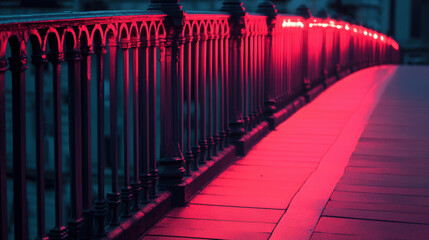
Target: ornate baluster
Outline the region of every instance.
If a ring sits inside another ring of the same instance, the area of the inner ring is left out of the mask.
[[[116,40],[113,36],[109,43],[109,86],[110,114],[110,147],[109,145],[111,163],[112,185],[112,192],[107,194],[107,200],[111,213],[110,225],[119,225],[118,216],[118,210],[120,203],[120,196],[118,184],[118,157],[117,136],[118,138],[117,129],[117,98],[116,94],[117,90],[117,52],[118,48]]]
[[[126,217],[130,217],[130,204],[132,199],[132,195],[130,183],[130,178],[129,167],[130,169],[129,160],[129,67],[130,69],[129,60],[129,54],[130,42],[122,39],[121,46],[123,53],[123,88],[124,104],[123,102],[124,114],[123,118],[124,124],[124,174],[124,185],[121,190],[121,198],[123,205],[123,209],[122,216]]]
[[[97,150],[98,154],[97,165],[98,178],[97,182],[98,186],[97,195],[97,199],[94,203],[94,211],[96,219],[96,236],[101,237],[105,235],[105,225],[104,221],[106,214],[107,208],[105,198],[104,196],[105,192],[104,183],[105,185],[105,176],[104,172],[105,164],[105,146],[104,123],[104,57],[107,51],[105,46],[95,46],[94,51],[97,57],[97,114]]]
[[[82,183],[83,193],[82,210],[84,218],[84,222],[82,231],[87,240],[93,235],[92,218],[92,194],[92,173],[91,150],[91,56],[93,53],[92,46],[81,46],[81,54],[82,58],[81,65],[81,81],[82,93],[81,98],[82,120]]]
[[[5,105],[5,73],[7,69],[7,63],[6,59],[2,57],[0,60],[0,213],[0,239],[7,239],[8,234],[7,227],[7,211],[8,213],[7,204],[7,199],[6,160],[6,135],[5,118],[6,114]]]
[[[45,183],[44,158],[44,110],[43,95],[44,97],[43,88],[43,69],[44,65],[47,61],[44,53],[32,54],[32,63],[35,68],[35,81],[36,115],[36,177],[37,199],[37,239],[47,239],[45,232]]]
[[[224,104],[224,110],[222,111],[224,114],[224,132],[223,130],[224,142],[226,148],[230,143],[231,129],[229,124],[230,120],[230,96],[229,98],[230,90],[230,74],[229,70],[230,54],[229,45],[230,47],[230,34],[229,36],[225,36],[224,43],[225,41],[225,47],[221,50],[223,50],[224,60],[224,67],[223,65],[224,73],[223,85],[224,87],[222,92],[223,94]]]
[[[186,82],[185,80],[186,85],[185,89],[187,98],[186,101],[187,106],[186,121],[187,136],[186,143],[186,152],[185,159],[186,165],[185,170],[187,175],[189,176],[191,171],[191,164],[194,158],[194,155],[191,148],[192,144],[192,124],[191,126],[192,120],[192,102],[191,104],[192,87],[192,36],[190,32],[189,35],[185,36],[185,68],[184,72],[186,72]]]
[[[251,129],[256,126],[255,125],[255,118],[256,116],[254,111],[255,107],[256,99],[257,95],[255,95],[255,86],[254,84],[256,80],[255,75],[256,77],[256,69],[254,68],[257,68],[256,62],[257,56],[257,51],[255,43],[255,37],[254,33],[251,33],[248,40],[247,39],[249,46],[248,50],[249,52],[249,60],[248,67],[248,71],[246,71],[248,74],[249,96],[249,103],[247,104],[248,108],[249,128],[250,129]]]
[[[224,0],[221,10],[230,13],[232,17],[230,18],[231,34],[231,44],[230,48],[231,64],[231,70],[225,72],[230,73],[229,78],[234,81],[229,82],[230,88],[228,93],[230,96],[230,107],[229,111],[230,117],[231,136],[236,141],[240,139],[244,135],[245,131],[243,116],[243,73],[243,67],[245,62],[243,58],[244,48],[245,24],[245,19],[246,13],[241,0]]]
[[[219,85],[220,96],[219,103],[219,112],[220,116],[219,119],[220,123],[219,136],[220,141],[219,146],[219,150],[222,151],[225,145],[226,140],[225,123],[225,116],[226,112],[225,107],[225,69],[224,71],[225,65],[225,43],[226,35],[223,31],[220,36],[218,53],[219,55],[219,70],[220,74]]]
[[[54,114],[54,160],[55,164],[54,168],[55,174],[55,226],[50,232],[50,239],[58,240],[67,238],[66,228],[63,225],[63,193],[62,158],[61,123],[61,67],[60,63],[63,61],[64,57],[62,53],[50,53],[48,56],[53,68],[53,90],[54,102],[53,100]]]
[[[206,138],[207,146],[207,160],[212,160],[211,154],[214,147],[213,128],[213,53],[214,37],[212,32],[209,32],[207,38],[207,76],[207,88],[206,93],[208,93],[207,100],[207,108],[208,116],[207,114],[208,121],[207,123],[208,125],[206,129],[207,131],[207,140]],[[213,31],[213,29],[210,30]]]
[[[215,156],[217,155],[217,152],[220,141],[220,137],[218,131],[218,126],[219,122],[218,120],[219,116],[218,107],[218,98],[219,80],[218,82],[219,74],[219,35],[217,31],[213,31],[217,33],[213,35],[213,57],[214,55],[213,64],[213,69],[214,67],[213,74],[213,128],[213,133],[212,131],[213,140],[212,155]],[[218,27],[219,29],[219,24]]]
[[[149,116],[148,114],[149,120],[149,169],[151,185],[150,192],[150,196],[152,199],[157,197],[157,190],[158,178],[159,178],[156,160],[157,160],[156,151],[156,101],[157,97],[156,79],[157,79],[156,75],[157,71],[156,60],[157,56],[156,53],[156,49],[159,45],[159,41],[156,39],[152,39],[149,48]]]
[[[150,73],[153,68],[152,63],[155,64],[155,60],[149,61],[149,50],[153,51],[154,48],[149,48],[149,41],[142,39],[141,46],[138,51],[139,53],[138,59],[142,60],[138,66],[139,70],[138,83],[138,92],[138,121],[139,125],[138,128],[139,135],[138,139],[139,141],[138,164],[140,175],[139,179],[140,179],[141,185],[144,191],[144,195],[142,199],[142,203],[148,203],[150,198],[149,192],[151,187],[150,162],[151,161],[150,152],[153,149],[150,147],[151,135],[150,125],[150,120],[153,116],[150,113],[150,82],[154,80],[151,76]],[[134,202],[133,210],[138,210],[138,203]],[[134,188],[138,190],[137,179]],[[152,57],[157,55],[151,55]]]
[[[82,215],[82,166],[81,123],[81,85],[80,60],[81,62],[80,52],[76,50],[70,50],[66,52],[66,60],[68,63],[68,85],[70,102],[69,103],[69,137],[71,178],[71,222],[69,222],[69,227],[68,232],[70,237],[74,239],[78,239],[81,231],[81,225],[83,220]]]
[[[273,73],[273,55],[275,51],[273,51],[275,38],[274,33],[274,29],[277,19],[278,14],[274,4],[271,0],[266,0],[258,5],[257,12],[263,14],[267,16],[267,23],[268,31],[266,39],[265,52],[268,54],[263,63],[265,69],[264,80],[265,78],[263,95],[264,97],[263,102],[265,106],[265,114],[268,118],[272,118],[274,113],[276,112],[276,106],[275,97],[273,94],[273,89],[275,81],[275,76]]]
[[[302,71],[302,81],[305,89],[308,91],[311,87],[310,77],[308,71],[308,60],[309,62],[308,53],[309,49],[308,38],[308,27],[305,27],[303,31],[304,31],[303,36],[302,54],[303,58]],[[305,5],[301,5],[297,8],[296,13],[297,15],[301,16],[306,19],[312,17],[310,10]]]
[[[199,123],[198,119],[199,113],[199,82],[198,84],[199,74],[199,46],[200,36],[196,34],[193,36],[192,47],[192,55],[191,57],[193,70],[192,73],[192,79],[194,94],[193,93],[194,99],[194,116],[192,124],[194,127],[194,144],[192,148],[192,152],[194,157],[194,161],[193,163],[192,170],[198,170],[198,157],[201,153],[201,149],[199,145]]]
[[[207,46],[207,41],[208,37],[206,33],[200,32],[199,51],[200,58],[199,63],[199,78],[198,76],[199,88],[198,99],[200,108],[199,111],[200,112],[199,117],[200,132],[199,136],[200,138],[199,143],[201,152],[198,162],[204,165],[205,161],[205,154],[208,149],[207,140],[205,139],[206,135],[206,80]]]
[[[243,37],[243,51],[242,55],[243,59],[243,67],[242,65],[243,71],[243,100],[242,106],[243,110],[242,111],[244,123],[244,127],[246,131],[250,130],[251,129],[250,125],[251,125],[249,113],[249,98],[252,96],[249,96],[249,88],[250,90],[249,81],[249,64],[253,56],[250,55],[251,50],[249,47],[249,39],[252,38],[252,34],[250,31],[245,33]]]
[[[131,210],[135,211],[139,210],[140,193],[142,189],[139,173],[141,167],[144,163],[142,161],[140,165],[140,154],[147,154],[147,152],[143,153],[141,147],[140,142],[140,128],[141,130],[140,120],[143,116],[140,111],[140,104],[144,104],[139,102],[139,97],[142,91],[143,85],[139,85],[139,81],[141,77],[139,67],[141,63],[139,62],[140,42],[136,39],[131,40],[132,56],[132,73],[133,77],[132,81],[133,97],[133,138],[133,142],[134,156],[133,160],[134,168],[132,172],[132,180],[130,184],[132,193],[133,199]],[[146,166],[147,173],[148,171],[148,163]],[[147,139],[147,134],[146,134],[141,138],[146,137]],[[141,52],[142,54],[147,52]],[[145,162],[147,163],[147,157]]]
[[[183,41],[181,34],[183,25],[182,22],[176,22],[177,19],[167,17],[166,27],[168,27],[165,45],[165,62],[161,66],[161,135],[160,158],[160,188],[164,189],[168,189],[181,183],[184,177],[185,171],[182,165],[184,159],[182,153],[182,146],[179,128],[183,128],[183,116],[179,104],[183,104],[183,100],[179,98],[184,96],[181,94],[183,83],[183,76],[180,61],[183,61],[182,53]]]

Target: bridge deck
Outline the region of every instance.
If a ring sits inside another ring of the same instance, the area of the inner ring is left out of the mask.
[[[172,210],[142,238],[146,240],[161,239],[270,239],[361,239],[372,236],[410,238],[429,235],[429,128],[429,96],[428,67],[408,67],[382,66],[368,69],[352,74],[331,87],[312,102],[305,106],[266,137],[245,157],[237,161],[211,183],[186,206]]]

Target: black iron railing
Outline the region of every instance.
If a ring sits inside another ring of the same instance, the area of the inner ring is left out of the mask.
[[[149,12],[119,11],[0,17],[0,239],[27,239],[31,238],[46,239],[113,237],[119,231],[127,231],[127,224],[149,213],[141,210],[156,200],[161,190],[173,191],[188,184],[232,151],[242,154],[246,153],[246,142],[269,122],[271,129],[288,114],[313,97],[314,93],[347,74],[368,66],[398,62],[398,44],[391,38],[361,26],[330,18],[322,13],[320,18],[312,17],[307,8],[298,8],[298,15],[278,15],[273,4],[265,0],[259,7],[259,14],[247,14],[239,1],[225,1],[222,12],[200,13],[182,11],[176,1],[153,1]],[[197,189],[186,190],[184,202]],[[36,195],[28,193],[33,188]]]

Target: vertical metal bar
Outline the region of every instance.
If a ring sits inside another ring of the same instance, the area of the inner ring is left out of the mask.
[[[256,63],[257,55],[256,55],[258,50],[257,49],[255,43],[254,45],[255,40],[255,36],[251,35],[249,40],[249,48],[250,56],[248,65],[249,73],[248,72],[249,92],[250,94],[248,106],[249,106],[249,117],[251,124],[251,128],[255,127],[254,126],[256,114],[255,116],[255,104],[257,95],[254,94],[255,85],[254,84],[256,81],[256,71],[255,67],[257,67]]]
[[[70,50],[67,52],[68,72],[68,83],[70,103],[69,104],[69,138],[71,178],[71,216],[72,220],[69,224],[69,236],[74,239],[78,239],[80,235],[82,220],[83,222],[82,215],[82,171],[81,124],[81,83],[80,76],[81,78],[80,67],[80,53],[76,50]]]
[[[219,116],[218,107],[218,98],[219,90],[218,92],[219,85],[218,87],[219,69],[219,34],[216,34],[213,39],[213,55],[214,53],[213,66],[214,70],[213,71],[213,91],[214,89],[213,96],[213,132],[212,132],[214,144],[212,154],[213,156],[217,155],[217,151],[218,145],[220,141],[218,130],[218,126],[219,122],[218,120]],[[218,30],[217,33],[219,32]]]
[[[191,104],[192,98],[191,99],[192,91],[192,36],[188,35],[185,39],[185,65],[186,79],[185,83],[186,83],[185,89],[186,93],[186,101],[187,107],[186,118],[185,123],[186,121],[186,136],[187,134],[186,143],[186,156],[185,154],[186,165],[185,170],[187,175],[189,176],[191,171],[191,164],[194,157],[191,147],[192,145],[192,108],[192,102]]]
[[[133,197],[133,202],[131,208],[134,212],[139,210],[140,193],[142,189],[139,174],[141,165],[140,162],[140,154],[144,154],[140,150],[140,120],[143,116],[140,112],[140,107],[139,98],[142,90],[140,89],[144,86],[139,85],[140,75],[139,67],[141,63],[139,62],[139,58],[144,56],[139,56],[140,50],[140,43],[138,40],[134,40],[131,42],[132,52],[132,72],[133,80],[132,78],[133,92],[133,130],[134,128],[133,137],[133,147],[134,151],[133,160],[134,170],[133,168],[132,174],[131,189]]]
[[[97,165],[97,172],[98,176],[97,183],[97,199],[94,204],[94,209],[96,220],[96,236],[101,237],[105,235],[105,228],[104,221],[106,213],[106,202],[104,197],[105,193],[105,187],[104,189],[105,179],[105,175],[104,171],[105,165],[105,146],[104,123],[104,56],[107,52],[105,46],[96,46],[94,50],[96,54],[97,58],[97,125],[97,150],[98,154]]]
[[[225,102],[225,89],[224,85],[225,81],[224,63],[225,57],[225,49],[224,44],[226,36],[226,35],[223,31],[220,35],[219,42],[219,47],[218,51],[219,57],[219,73],[220,77],[219,82],[219,93],[220,91],[219,98],[219,123],[220,121],[219,138],[220,138],[219,149],[220,150],[222,151],[225,145],[226,136],[225,127],[225,116],[226,112],[224,104]]]
[[[199,96],[198,100],[200,105],[200,112],[199,116],[200,124],[199,122],[200,128],[200,132],[199,136],[200,138],[199,143],[201,151],[199,159],[199,163],[204,164],[205,162],[205,154],[208,148],[207,144],[206,135],[206,81],[207,53],[207,35],[203,33],[200,33],[201,37],[199,44],[199,52],[200,56],[199,67],[199,74],[198,78],[199,86]]]
[[[178,93],[178,109],[177,107],[178,113],[176,114],[177,118],[177,125],[173,125],[173,131],[175,127],[177,127],[178,133],[177,139],[179,147],[180,153],[183,158],[184,144],[184,101],[184,58],[185,50],[184,39],[179,39],[177,40],[181,45],[177,46],[178,50],[178,56],[172,56],[176,58],[175,59],[176,74],[178,79],[176,84]],[[173,99],[173,103],[177,100]]]
[[[265,31],[264,34],[260,36],[260,44],[261,42],[260,49],[260,57],[261,57],[260,61],[261,71],[259,77],[259,83],[258,87],[259,91],[259,95],[258,116],[259,122],[261,122],[263,118],[264,107],[264,103],[265,95],[264,97],[265,89],[265,81],[269,80],[263,77],[267,75],[265,75],[267,70],[269,69],[266,69],[265,61],[267,61],[266,54],[271,54],[266,52],[266,44],[267,34]]]
[[[51,230],[50,235],[51,239],[66,239],[66,229],[63,225],[63,189],[62,162],[61,119],[61,66],[60,64],[63,59],[63,53],[53,53],[49,55],[50,59],[49,59],[52,64],[53,68],[53,95],[54,99],[53,103],[54,111],[54,160],[55,164],[54,168],[55,180],[55,227]]]
[[[208,118],[206,131],[207,129],[207,137],[206,139],[208,148],[207,151],[207,160],[212,160],[211,154],[214,147],[213,128],[213,72],[213,52],[214,38],[213,33],[209,33],[209,35],[207,41],[207,76],[207,88],[206,93],[208,94],[207,99],[207,113],[208,111],[207,118]],[[213,28],[212,31],[214,31]]]
[[[158,172],[156,160],[156,113],[156,96],[157,92],[156,83],[157,64],[156,61],[157,57],[156,53],[156,49],[159,44],[157,40],[153,40],[149,48],[149,116],[149,165],[151,181],[150,197],[154,199],[157,195]]]
[[[92,209],[92,177],[91,144],[91,56],[93,53],[91,46],[81,46],[81,54],[82,58],[81,65],[81,81],[82,93],[81,98],[82,120],[82,130],[81,134],[82,138],[81,145],[82,143],[82,208],[84,218],[83,235],[87,237],[87,239],[93,236],[93,224],[91,207]]]
[[[199,112],[199,56],[200,58],[199,50],[200,50],[199,46],[200,36],[198,35],[194,35],[192,45],[192,54],[193,52],[192,58],[193,62],[192,63],[193,69],[192,73],[192,78],[194,94],[193,93],[194,99],[194,116],[192,125],[194,126],[194,141],[193,145],[192,150],[194,156],[194,160],[192,168],[194,170],[198,170],[198,162],[197,158],[201,153],[201,149],[199,145],[199,118],[198,120]]]
[[[124,131],[124,164],[123,169],[124,185],[121,190],[121,198],[123,205],[123,209],[122,216],[126,217],[130,217],[130,205],[132,198],[132,194],[130,184],[130,174],[129,170],[130,166],[129,161],[129,73],[130,69],[129,60],[129,49],[131,45],[129,41],[122,40],[121,45],[123,56],[123,109],[124,113],[123,117]]]
[[[6,138],[5,131],[6,133],[5,122],[6,113],[5,106],[5,74],[7,63],[6,58],[0,58],[0,239],[7,239],[8,234],[7,227],[7,218],[8,214],[7,203],[7,190],[6,167]]]
[[[243,84],[242,93],[243,91],[242,102],[242,111],[244,123],[244,127],[246,130],[250,130],[250,120],[248,106],[249,97],[250,99],[249,92],[249,63],[251,59],[254,56],[249,56],[249,54],[251,50],[249,47],[249,39],[253,37],[252,36],[248,31],[245,36],[243,36],[244,40],[243,41],[243,68],[242,66],[243,81],[242,79]]]
[[[148,203],[150,198],[149,194],[151,183],[150,168],[149,164],[150,160],[150,135],[149,124],[151,115],[149,111],[150,101],[150,84],[149,82],[153,80],[149,74],[152,68],[151,63],[155,63],[149,61],[149,52],[148,41],[142,41],[142,46],[139,50],[139,54],[138,58],[142,61],[138,65],[140,73],[138,79],[138,111],[139,135],[138,139],[139,143],[138,163],[140,175],[139,178],[144,191],[144,195],[142,199],[142,203]],[[133,210],[138,210],[138,203],[134,202]],[[136,184],[134,189],[139,190],[137,184],[138,180],[135,179]],[[138,174],[137,171],[135,176],[136,178]]]
[[[111,193],[107,194],[108,203],[111,213],[110,225],[119,225],[118,216],[118,208],[120,204],[120,195],[118,185],[118,157],[117,136],[118,138],[117,129],[117,98],[116,94],[117,90],[117,53],[118,47],[115,38],[111,37],[109,44],[109,87],[110,115],[110,152],[111,166],[112,186]]]
[[[230,56],[230,52],[231,50],[229,49],[230,45],[230,35],[229,35],[225,37],[225,46],[223,50],[224,52],[224,59],[225,57],[224,66],[224,92],[223,90],[224,96],[224,110],[225,116],[224,120],[225,134],[224,133],[225,139],[225,146],[227,147],[230,143],[229,139],[231,134],[231,130],[229,125],[230,117],[230,90],[231,92],[230,83],[229,60]]]
[[[15,239],[28,239],[28,222],[26,184],[26,122],[25,87],[25,74],[27,59],[25,56],[16,56],[9,58],[10,68],[12,75],[12,97],[13,107],[12,111],[13,119],[13,175],[13,190],[14,202],[13,206],[14,210],[14,225],[19,227],[15,227]]]
[[[43,95],[44,97],[43,88],[43,67],[46,62],[46,58],[43,54],[39,53],[32,56],[32,62],[35,68],[35,83],[36,117],[36,178],[37,200],[37,239],[45,239],[45,201],[44,197],[45,193],[45,182],[44,159],[44,112]]]

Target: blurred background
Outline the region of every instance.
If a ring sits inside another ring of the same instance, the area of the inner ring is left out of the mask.
[[[325,9],[333,16],[339,14],[347,19],[349,17],[356,22],[394,37],[398,42],[402,51],[402,62],[405,64],[429,64],[429,26],[423,23],[429,23],[429,0],[273,0],[280,14],[281,13],[294,13],[296,8],[302,4],[306,4],[315,16],[320,9]],[[120,10],[139,9],[146,10],[150,2],[149,0],[0,0],[0,15],[22,14],[45,13],[77,11],[110,10]],[[185,11],[199,10],[200,11],[214,11],[219,10],[222,4],[222,0],[181,0],[180,3],[182,4]],[[258,5],[263,0],[243,0],[245,8],[249,12],[255,12]]]

